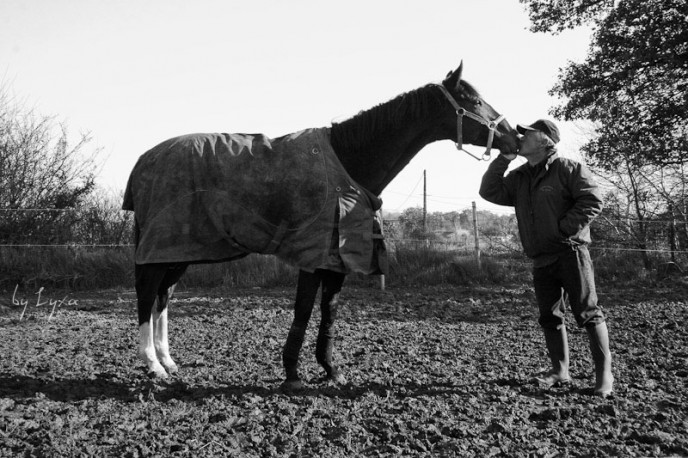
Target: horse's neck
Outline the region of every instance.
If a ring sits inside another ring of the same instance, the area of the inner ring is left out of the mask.
[[[430,143],[447,137],[440,134],[439,124],[442,103],[447,103],[438,89],[429,85],[398,97],[359,114],[348,120],[332,126],[331,138],[333,147],[344,167],[352,178],[363,187],[378,195],[424,146]]]

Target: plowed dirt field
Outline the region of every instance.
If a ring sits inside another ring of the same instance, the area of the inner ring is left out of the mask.
[[[181,373],[165,381],[150,381],[136,356],[138,332],[133,292],[71,293],[65,303],[55,304],[64,294],[43,291],[45,301],[52,297],[55,310],[50,320],[51,303],[37,307],[33,295],[21,321],[22,308],[6,298],[0,308],[0,455],[65,457],[222,456],[481,456],[550,457],[561,456],[688,456],[688,289],[660,286],[653,288],[602,290],[599,296],[607,314],[614,360],[615,394],[611,399],[594,398],[589,389],[594,382],[586,334],[569,323],[573,384],[567,387],[544,389],[532,381],[532,375],[547,367],[548,361],[530,288],[436,288],[380,291],[344,287],[334,359],[344,371],[349,383],[337,387],[325,382],[313,355],[319,312],[315,309],[301,359],[301,374],[308,387],[298,394],[285,394],[278,389],[282,380],[281,352],[291,321],[294,291],[257,289],[223,293],[179,292],[170,310],[170,344]]]

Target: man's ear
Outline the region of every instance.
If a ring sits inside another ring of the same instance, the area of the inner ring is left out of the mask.
[[[449,89],[457,91],[459,90],[463,67],[463,61],[461,61],[459,67],[455,70],[448,73],[444,81],[443,80],[443,85]]]

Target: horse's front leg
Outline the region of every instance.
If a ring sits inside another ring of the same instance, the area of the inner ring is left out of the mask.
[[[286,374],[286,379],[282,386],[288,390],[302,389],[303,385],[300,380],[298,373],[298,364],[300,351],[302,347],[318,289],[320,284],[320,275],[316,272],[312,273],[301,271],[299,273],[294,311],[294,318],[285,343],[282,354],[283,364]]]
[[[154,328],[152,320],[149,319],[148,321],[140,324],[139,329],[139,358],[143,361],[147,368],[148,376],[152,378],[167,378],[168,374],[158,360],[156,354],[154,342]]]
[[[345,274],[331,271],[323,271],[322,278],[321,319],[316,346],[316,358],[318,362],[325,370],[328,378],[338,384],[346,384],[346,379],[333,363],[332,356],[334,344],[335,328],[334,324],[336,319],[339,305],[339,295],[345,278]]]

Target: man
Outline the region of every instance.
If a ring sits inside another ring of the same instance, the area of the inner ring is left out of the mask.
[[[495,204],[515,207],[521,241],[526,255],[533,260],[533,281],[539,312],[539,324],[543,329],[552,369],[537,379],[548,387],[570,382],[568,341],[564,318],[565,302],[567,298],[578,326],[585,328],[589,337],[596,378],[594,394],[605,398],[612,393],[613,383],[608,332],[604,315],[597,302],[592,264],[587,245],[591,242],[589,224],[601,211],[603,206],[600,192],[588,169],[576,161],[558,157],[555,147],[561,137],[555,124],[547,120],[539,120],[528,126],[517,125],[517,130],[523,135],[518,155],[526,158],[528,162],[504,176],[510,162],[517,156],[500,154],[489,166],[482,180],[479,194],[486,200]]]

